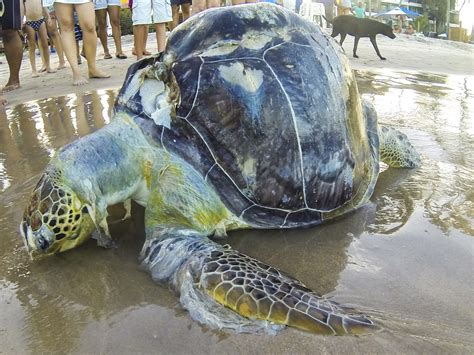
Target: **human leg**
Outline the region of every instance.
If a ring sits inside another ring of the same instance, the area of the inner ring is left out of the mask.
[[[79,24],[82,30],[83,34],[83,42],[84,52],[87,60],[89,75],[90,78],[107,78],[111,75],[101,70],[96,67],[96,53],[97,35],[95,29],[95,24],[94,7],[93,3],[85,3],[83,4],[76,4],[75,7],[78,16]]]
[[[146,51],[146,43],[148,35],[148,26],[152,21],[151,14],[152,12],[151,1],[134,1],[133,6],[132,18],[134,29],[134,38],[135,52],[138,61],[140,59],[145,55]]]
[[[179,5],[172,4],[171,6],[172,10],[172,16],[173,20],[172,21],[171,29],[173,29],[178,26],[179,22]]]
[[[47,21],[47,30],[51,39],[54,44],[58,56],[59,62],[59,64],[57,69],[62,69],[66,67],[65,62],[63,48],[61,41],[61,37],[58,31],[56,18],[51,17],[50,21]]]
[[[207,1],[205,0],[192,0],[192,14],[194,15],[206,9],[207,7]]]
[[[124,59],[128,58],[124,54],[122,48],[121,38],[120,17],[120,6],[114,6],[108,6],[107,10],[108,12],[112,28],[112,33],[116,49],[116,57],[120,59]]]
[[[9,68],[9,79],[7,83],[1,91],[5,92],[13,90],[20,87],[19,73],[23,55],[23,44],[19,35],[18,31],[21,27],[21,20],[20,9],[16,2],[4,2],[4,11],[2,19],[3,39],[4,49]]]
[[[31,67],[32,73],[32,77],[35,78],[39,76],[37,71],[36,62],[36,57],[35,52],[36,48],[35,33],[36,33],[34,29],[28,25],[26,25],[25,28],[26,33],[27,37],[29,54],[29,59]]]
[[[153,21],[155,25],[156,34],[157,42],[158,52],[164,51],[166,43],[166,29],[165,24],[173,20],[172,13],[172,9],[169,3],[165,1],[161,0],[152,0],[153,8]]]
[[[134,38],[135,50],[137,58],[137,60],[140,60],[144,55],[144,50],[145,52],[148,25],[135,25],[134,28]]]
[[[77,58],[78,54],[77,45],[75,37],[74,28],[73,5],[69,4],[55,2],[55,7],[56,15],[60,25],[63,49],[67,59],[71,67],[73,74],[73,85],[83,85],[89,82],[83,77],[80,71]]]
[[[53,73],[57,71],[53,69],[52,70],[50,63],[50,59],[48,41],[48,37],[47,33],[46,24],[47,23],[43,22],[38,30],[39,44],[42,50],[42,55],[44,62],[45,67],[45,71],[48,73]]]
[[[221,5],[221,1],[219,0],[207,0],[207,6],[208,10],[210,8],[220,7]]]
[[[190,17],[191,11],[191,2],[187,3],[185,3],[181,5],[181,9],[183,14],[183,21],[184,21]]]
[[[104,52],[104,59],[110,59],[112,58],[109,52],[107,41],[107,31],[106,29],[107,25],[106,21],[107,13],[107,8],[102,8],[104,9],[96,9],[95,12],[96,17],[97,21],[97,34],[99,38],[103,48]]]
[[[9,69],[9,79],[2,91],[10,91],[20,87],[19,73],[21,65],[23,54],[23,44],[17,30],[5,30],[4,28],[3,38],[5,55],[8,63]]]
[[[158,51],[160,53],[164,51],[165,50],[166,42],[166,32],[165,23],[156,23],[155,26],[156,35]]]
[[[150,51],[147,51],[147,42],[149,30],[148,24],[143,32],[143,54],[144,56],[148,56],[152,54]]]

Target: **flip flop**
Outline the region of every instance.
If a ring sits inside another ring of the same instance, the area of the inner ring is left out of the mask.
[[[127,56],[122,53],[120,54],[116,54],[116,58],[119,59],[127,59]]]
[[[112,56],[109,54],[104,54],[104,59],[112,59]]]

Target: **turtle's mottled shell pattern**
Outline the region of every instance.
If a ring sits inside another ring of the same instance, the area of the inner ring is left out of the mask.
[[[374,176],[374,148],[368,140],[366,123],[352,73],[333,41],[315,25],[280,7],[268,4],[259,4],[209,10],[191,18],[172,32],[162,59],[173,75],[179,87],[179,104],[169,126],[155,124],[153,130],[156,141],[169,151],[179,155],[192,164],[218,192],[227,207],[254,227],[293,227],[319,224],[326,215],[357,207],[367,196],[366,191],[373,188]],[[144,124],[145,129],[150,133],[150,124]],[[133,111],[140,113],[140,106]]]

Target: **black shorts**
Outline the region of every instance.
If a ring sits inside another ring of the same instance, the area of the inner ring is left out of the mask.
[[[178,5],[191,4],[192,2],[192,0],[171,0],[171,5]]]
[[[5,30],[11,29],[16,30],[21,30],[20,0],[0,0],[0,14],[3,6],[4,13],[2,17],[0,17],[0,29]]]

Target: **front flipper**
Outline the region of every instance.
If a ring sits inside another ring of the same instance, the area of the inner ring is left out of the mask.
[[[223,247],[203,237],[190,235],[183,237],[173,237],[147,241],[144,250],[143,266],[149,270],[156,281],[170,282],[179,293],[181,302],[195,320],[215,328],[228,328],[243,332],[256,332],[260,331],[275,332],[285,325],[320,334],[360,334],[375,327],[374,323],[364,316],[347,314],[342,307],[336,303],[320,297],[297,280],[283,274],[276,269],[238,252],[227,246]]]
[[[410,142],[405,134],[391,127],[385,126],[379,126],[378,132],[379,134],[380,148],[380,160],[392,167],[403,168],[415,168],[421,165],[420,155]]]

